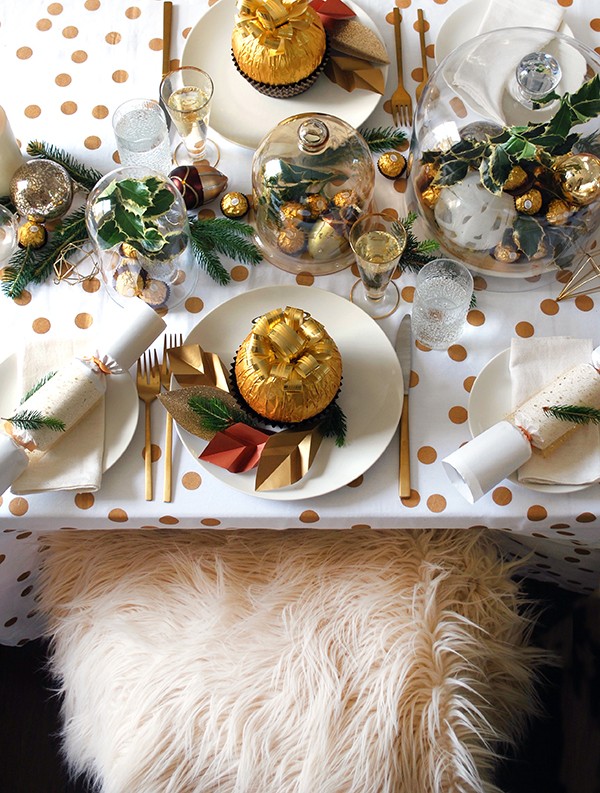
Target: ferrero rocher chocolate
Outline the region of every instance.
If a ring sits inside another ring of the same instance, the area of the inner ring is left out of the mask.
[[[248,213],[250,206],[247,198],[242,192],[230,192],[225,194],[221,200],[220,205],[221,210],[224,215],[229,218],[242,218]]]
[[[133,259],[137,259],[139,255],[139,251],[126,241],[121,244],[121,252],[123,256],[129,258]]]
[[[48,236],[46,229],[42,224],[35,221],[30,220],[18,229],[18,243],[20,247],[29,247],[35,249],[39,249],[46,243]]]
[[[144,287],[144,281],[142,276],[139,272],[135,272],[131,270],[125,270],[118,273],[115,278],[115,288],[118,293],[127,298],[132,297],[139,296]]]
[[[298,255],[303,251],[306,245],[307,241],[306,235],[304,231],[294,226],[288,226],[279,232],[277,239],[277,243],[280,250],[285,254],[293,256]]]
[[[512,246],[499,243],[494,247],[493,255],[496,260],[506,263],[514,263],[519,257],[519,252]]]
[[[156,309],[165,306],[170,294],[170,287],[163,281],[156,279],[148,278],[137,296],[150,306]]]
[[[513,166],[511,169],[503,185],[503,190],[508,191],[516,190],[521,187],[527,182],[528,178],[527,172],[520,166]]]
[[[311,221],[314,221],[320,218],[329,208],[329,203],[325,197],[319,194],[311,194],[306,197],[305,204],[309,212]]]
[[[421,192],[421,197],[423,202],[427,207],[432,208],[434,207],[438,200],[442,189],[441,187],[435,185],[431,185]]]
[[[600,158],[593,154],[582,153],[569,155],[560,159],[553,167],[560,180],[562,191],[567,201],[584,207],[600,197]]]
[[[380,173],[387,178],[392,179],[400,178],[406,169],[406,158],[398,152],[392,151],[382,154],[378,159],[377,166]]]
[[[539,190],[534,188],[515,198],[515,207],[518,212],[525,214],[532,215],[540,211],[542,204],[542,196]]]
[[[333,196],[332,202],[335,207],[339,209],[343,209],[355,205],[357,202],[357,197],[355,191],[351,190],[341,190]]]
[[[301,203],[297,201],[289,201],[282,204],[280,211],[282,221],[286,224],[296,225],[302,222],[307,222],[310,216],[310,211]]]
[[[342,368],[341,356],[335,343],[322,324],[299,308],[287,307],[272,310],[260,317],[242,343],[236,357],[235,368],[236,383],[240,394],[252,410],[272,422],[297,423],[315,416],[327,407],[335,397],[341,384]]]
[[[546,216],[548,223],[555,226],[564,225],[573,213],[573,211],[566,202],[559,199],[553,199],[549,204],[547,209]]]

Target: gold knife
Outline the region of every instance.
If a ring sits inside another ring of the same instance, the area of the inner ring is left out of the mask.
[[[400,363],[403,377],[404,395],[400,423],[399,450],[399,498],[409,498],[411,493],[410,468],[409,421],[409,388],[411,371],[412,347],[411,315],[407,314],[402,320],[397,335],[395,348]]]

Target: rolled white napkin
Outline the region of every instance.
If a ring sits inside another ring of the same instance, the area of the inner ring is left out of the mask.
[[[592,340],[561,337],[535,338],[512,340],[510,355],[510,365],[512,403],[516,422],[534,435],[533,442],[536,447],[543,448],[559,442],[546,456],[536,453],[518,469],[518,480],[524,483],[582,485],[593,483],[600,479],[600,427],[593,425],[578,426],[575,431],[569,432],[575,425],[548,418],[545,437],[535,438],[535,423],[539,422],[541,403],[531,398],[547,387],[552,387],[542,402],[556,404],[589,404],[591,389],[598,388],[600,376],[591,366],[593,347]],[[556,381],[564,372],[568,375]],[[531,426],[526,423],[533,419]]]

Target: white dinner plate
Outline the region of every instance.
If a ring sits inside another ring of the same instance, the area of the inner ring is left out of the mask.
[[[185,343],[197,343],[207,352],[217,353],[228,370],[240,344],[250,331],[253,320],[270,310],[290,306],[305,309],[324,325],[337,344],[342,357],[343,379],[338,402],[347,417],[346,445],[338,448],[332,438],[324,439],[311,468],[303,479],[289,487],[267,492],[254,492],[256,469],[242,474],[234,474],[220,467],[197,459],[207,443],[177,426],[177,431],[184,445],[202,467],[224,483],[243,493],[273,500],[307,499],[330,492],[351,482],[371,467],[385,450],[394,434],[401,414],[403,395],[403,376],[395,351],[383,331],[368,315],[344,298],[318,288],[298,286],[270,286],[243,293],[225,302],[204,317],[189,334]]]
[[[474,437],[506,417],[512,411],[511,394],[511,383],[509,366],[510,358],[510,349],[506,349],[499,353],[486,364],[476,379],[471,390],[468,402],[468,421],[471,434]],[[566,493],[585,489],[591,485],[560,485],[527,483],[518,481],[516,472],[508,477],[512,482],[536,491],[551,493]]]
[[[339,117],[355,128],[359,127],[375,109],[382,97],[377,93],[364,90],[348,92],[331,82],[323,73],[308,91],[289,99],[272,98],[259,93],[239,74],[231,57],[231,36],[235,21],[236,0],[219,0],[199,20],[189,33],[184,47],[181,64],[199,67],[209,73],[214,84],[209,126],[225,138],[239,145],[255,149],[263,138],[281,121],[291,116],[307,112],[325,113]],[[374,22],[355,3],[347,2],[348,6],[356,13],[357,19],[381,37]],[[383,75],[387,79],[388,66],[383,66]]]
[[[478,35],[479,26],[492,0],[469,0],[448,15],[440,27],[435,44],[435,58],[437,65],[457,47]],[[573,36],[572,29],[563,21],[557,31],[566,35]]]
[[[103,461],[103,473],[113,466],[128,447],[136,430],[139,411],[139,403],[135,384],[129,373],[108,377],[105,399],[105,443]],[[21,397],[17,389],[18,366],[17,355],[13,353],[0,363],[0,416],[9,416],[18,404]]]

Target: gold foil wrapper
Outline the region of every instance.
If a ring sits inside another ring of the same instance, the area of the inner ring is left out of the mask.
[[[582,153],[565,156],[553,167],[560,179],[562,191],[567,201],[584,207],[600,197],[600,158],[593,154]]]
[[[380,173],[387,178],[392,179],[398,178],[405,172],[407,165],[406,158],[398,152],[393,151],[382,154],[378,159],[377,166]]]
[[[531,189],[522,195],[515,198],[515,207],[518,212],[524,214],[533,215],[540,211],[542,204],[542,196],[539,190],[535,189]]]
[[[508,191],[515,190],[521,187],[526,183],[528,176],[525,170],[520,166],[513,166],[511,169],[505,182],[504,181],[503,190]]]
[[[256,413],[272,421],[290,423],[296,423],[317,415],[335,398],[341,382],[342,364],[338,348],[321,323],[306,315],[301,308],[287,307],[272,310],[257,320],[252,331],[243,342],[238,352],[235,364],[235,376],[240,395]]]
[[[221,210],[226,217],[231,218],[242,218],[248,213],[250,206],[247,198],[242,192],[230,192],[225,194],[221,200],[220,205]]]

